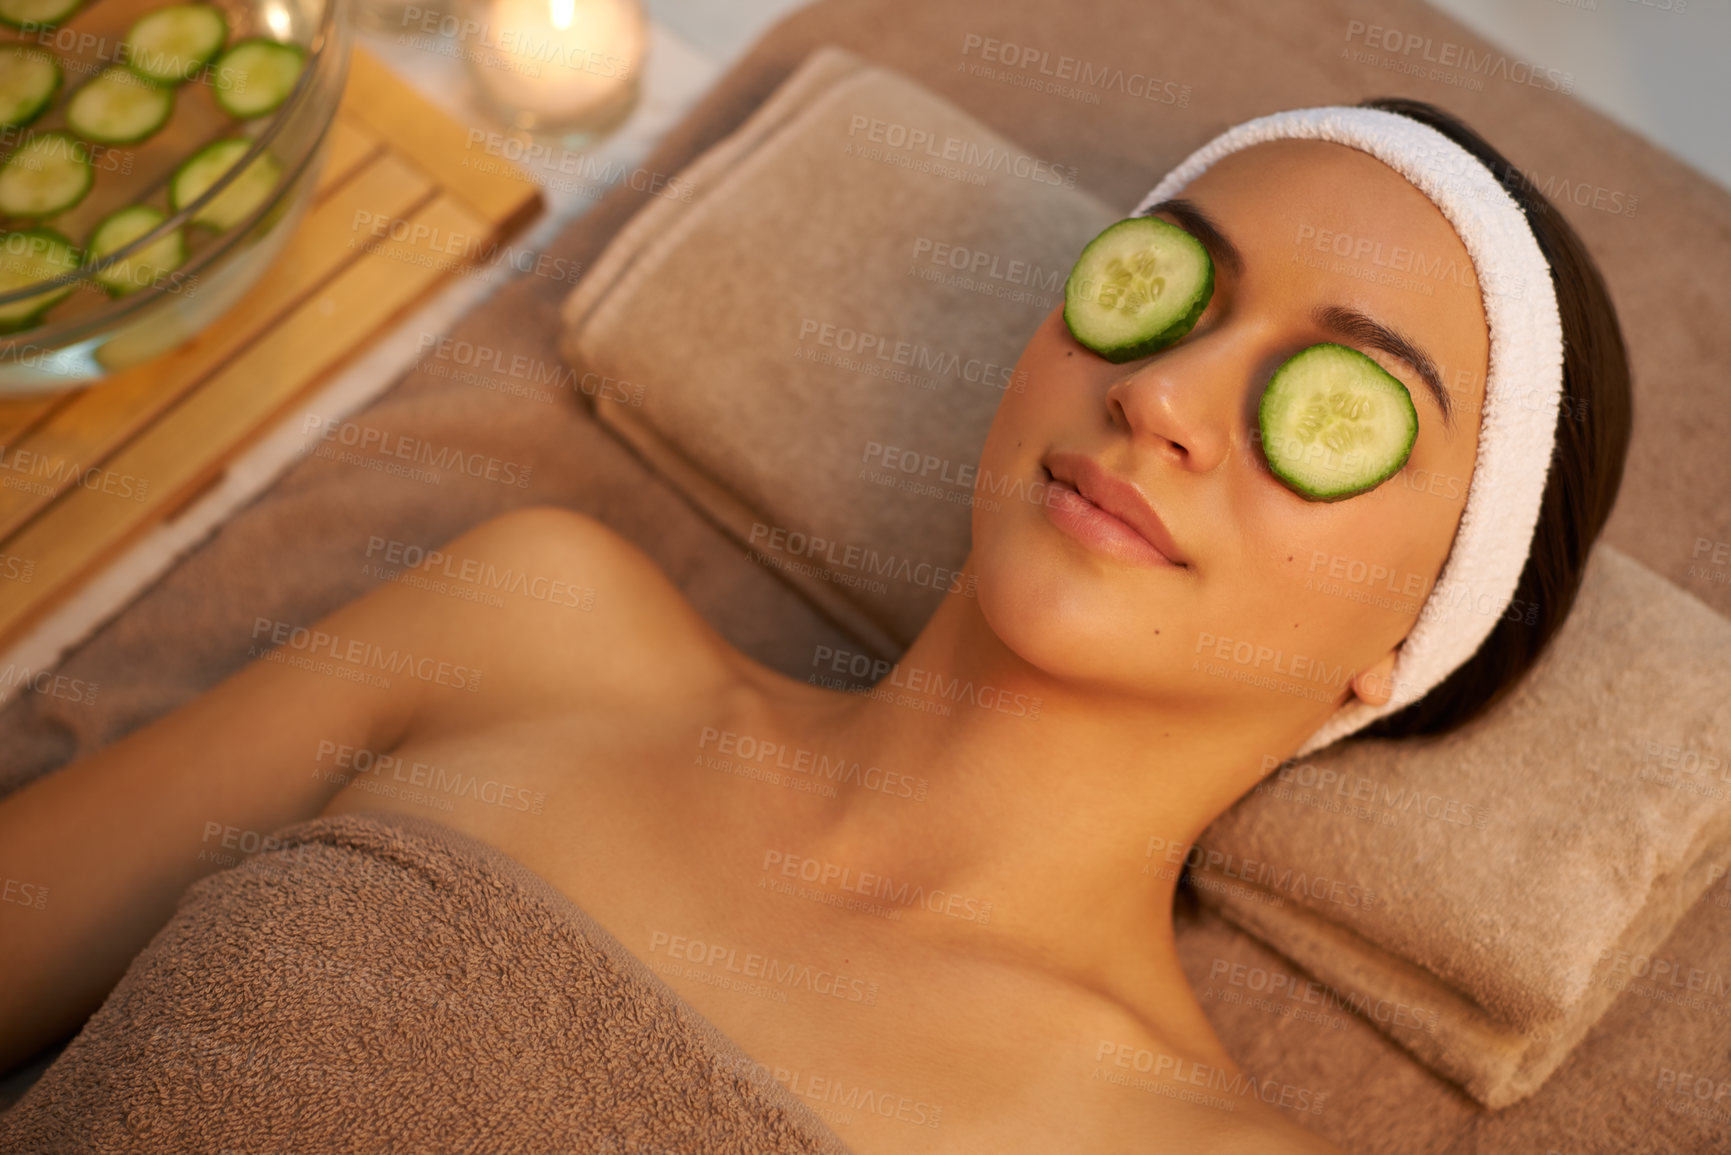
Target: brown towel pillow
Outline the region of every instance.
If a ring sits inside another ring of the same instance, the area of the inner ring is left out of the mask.
[[[934,611],[967,550],[972,473],[1002,390],[1026,386],[1010,376],[1029,335],[1057,301],[1079,248],[1118,216],[1072,184],[1074,174],[1029,155],[923,88],[838,48],[815,52],[742,127],[681,173],[681,185],[702,190],[693,200],[658,199],[629,221],[566,300],[562,348],[573,364],[641,388],[642,406],[597,403],[597,417],[617,429],[761,561],[777,570],[879,656],[899,654]]]
[[[1478,722],[1440,739],[1352,740],[1280,767],[1215,823],[1189,854],[1203,899],[1343,993],[1406,1048],[1490,1107],[1505,1106],[1536,1091],[1627,986],[1656,987],[1660,997],[1721,999],[1731,994],[1731,975],[1685,967],[1661,956],[1661,943],[1712,882],[1731,839],[1731,622],[1616,549],[1600,543],[1592,552],[1577,607],[1517,693]]]

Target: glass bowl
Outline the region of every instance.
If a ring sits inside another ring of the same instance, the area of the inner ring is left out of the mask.
[[[213,0],[229,19],[228,43],[259,35],[300,44],[306,50],[306,62],[288,97],[273,113],[248,121],[231,118],[215,103],[209,85],[195,79],[180,85],[169,123],[149,140],[134,146],[91,146],[95,182],[82,200],[56,217],[7,223],[4,230],[46,224],[82,247],[98,219],[127,204],[150,203],[167,211],[167,184],[178,162],[209,141],[243,134],[253,142],[238,162],[201,195],[129,244],[54,278],[0,294],[0,308],[65,285],[74,288],[33,326],[0,334],[0,398],[82,387],[180,346],[219,318],[265,273],[302,216],[323,163],[326,139],[346,81],[351,35],[348,0]],[[7,155],[30,134],[64,129],[65,94],[116,58],[126,31],[139,16],[165,5],[165,0],[86,0],[80,9],[56,27],[0,28],[0,42],[36,44],[57,55],[65,78],[53,108],[25,129],[0,129],[0,144]],[[222,232],[189,223],[268,150],[281,169],[272,189],[250,213]],[[95,277],[178,230],[187,239],[188,257],[174,272],[122,296],[112,296]]]

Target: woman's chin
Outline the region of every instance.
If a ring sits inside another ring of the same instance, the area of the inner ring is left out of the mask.
[[[1148,606],[1132,611],[1104,583],[1099,573],[1052,556],[1031,564],[1026,551],[1019,551],[1016,561],[994,565],[990,556],[975,552],[976,596],[981,616],[1000,641],[1025,662],[1059,679],[1081,683],[1119,680],[1118,675],[1131,678],[1138,672],[1127,667],[1133,660],[1125,644],[1141,637]],[[1159,646],[1134,645],[1135,664],[1143,664]]]

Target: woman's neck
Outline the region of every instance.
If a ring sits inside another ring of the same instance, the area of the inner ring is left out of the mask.
[[[1111,993],[1130,1005],[1154,999],[1172,983],[1182,983],[1170,921],[1179,860],[1197,835],[1316,727],[1318,716],[1214,717],[1134,695],[1060,681],[1025,661],[997,638],[973,598],[951,592],[903,657],[870,694],[803,696],[780,704],[767,725],[800,746],[882,774],[873,780],[896,788],[844,788],[834,797],[782,811],[780,832],[804,859],[877,890],[911,885],[927,896],[944,895],[928,924],[935,935],[979,944]]]

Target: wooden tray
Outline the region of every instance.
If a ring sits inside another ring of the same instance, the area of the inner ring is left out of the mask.
[[[212,327],[176,350],[85,389],[0,403],[0,651],[10,646],[52,607],[147,529],[169,517],[221,478],[227,464],[287,409],[355,356],[472,256],[485,254],[541,213],[542,197],[531,177],[493,157],[486,166],[465,166],[467,130],[357,46],[319,180],[303,218],[264,278]],[[359,211],[425,226],[438,243],[375,240],[353,227]]]

